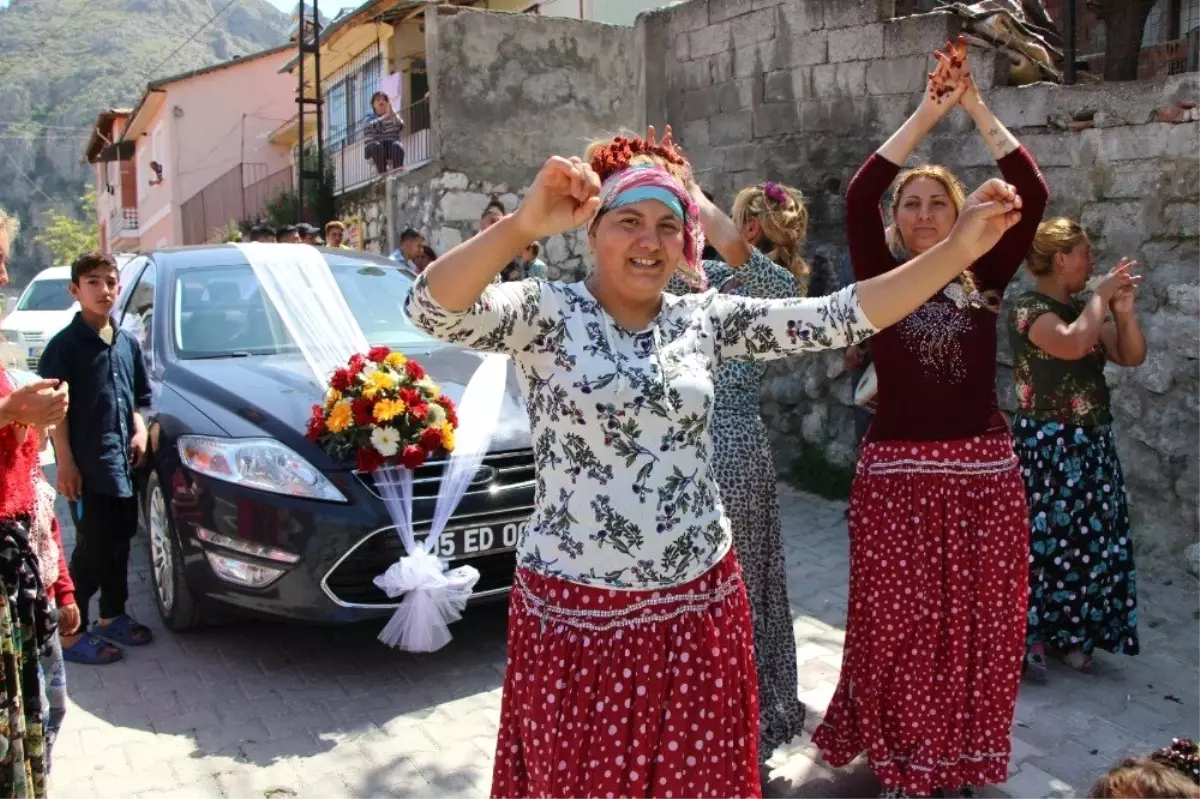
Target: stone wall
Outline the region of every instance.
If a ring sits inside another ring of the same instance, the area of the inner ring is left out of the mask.
[[[511,213],[548,156],[582,154],[589,140],[632,127],[639,107],[634,90],[638,56],[633,28],[524,14],[488,13],[444,8],[426,15],[434,157],[431,163],[391,180],[385,210],[390,211],[394,235],[409,226],[422,231],[436,251],[443,252],[476,232],[480,216],[490,199],[499,199]],[[584,274],[586,241],[576,233],[544,241],[544,256],[553,277],[573,278]]]
[[[638,122],[671,123],[706,184],[726,206],[739,186],[769,179],[801,187],[812,214],[807,256],[817,267],[835,267],[846,254],[843,193],[855,170],[914,109],[931,63],[929,52],[957,33],[957,21],[942,12],[892,19],[887,0],[694,0],[639,17],[637,35],[644,55],[638,81],[644,103]],[[1185,107],[1200,100],[1200,84],[1195,73],[1127,84],[1006,87],[1000,61],[975,52],[977,79],[990,106],[1027,146],[1041,165],[1052,190],[1050,213],[1078,216],[1094,234],[1100,264],[1111,265],[1123,254],[1140,259],[1147,282],[1137,303],[1151,351],[1146,365],[1129,371],[1110,367],[1116,430],[1137,517],[1143,555],[1178,558],[1185,542],[1196,540],[1199,477],[1197,453],[1200,339],[1200,252],[1197,241],[1200,127]],[[831,460],[848,464],[854,458],[849,381],[842,373],[840,352],[774,364],[763,387],[764,413],[775,437],[780,461],[794,456],[797,438],[822,447]],[[949,164],[970,187],[996,174],[994,162],[966,115],[957,110],[926,141],[913,159]],[[1002,407],[1013,408],[1009,354],[1001,349],[998,388]]]

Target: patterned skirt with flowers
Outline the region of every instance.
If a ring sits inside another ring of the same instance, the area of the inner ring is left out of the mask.
[[[706,574],[677,588],[657,591],[621,591],[585,586],[518,569],[510,602],[508,657],[491,796],[497,797],[761,797],[757,757],[759,718],[751,614],[737,559],[732,552]]]
[[[1007,432],[956,441],[872,442],[863,447],[852,492],[849,523],[851,554],[849,605],[842,671],[831,705],[812,739],[832,766],[841,767],[865,751],[872,769],[885,785],[924,797],[937,790],[1006,782],[1011,728],[1023,657],[1027,600],[1028,521],[1018,464]]]
[[[1088,655],[1097,647],[1115,653],[1138,655],[1136,577],[1124,480],[1110,425],[1083,427],[1019,415],[1013,421],[1014,442],[1026,488],[1031,530],[1030,553],[1030,595],[1027,644],[1039,643],[1061,649],[1079,648]]]

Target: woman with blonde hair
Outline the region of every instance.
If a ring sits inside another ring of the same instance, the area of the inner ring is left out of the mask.
[[[858,281],[892,273],[942,243],[969,203],[958,181],[942,166],[900,170],[921,139],[956,105],[962,105],[983,135],[1006,181],[1016,186],[1024,201],[1022,219],[999,243],[898,324],[869,341],[877,375],[876,413],[860,453],[850,506],[851,568],[845,649],[839,683],[824,720],[812,738],[832,766],[844,765],[865,751],[886,795],[923,795],[1007,781],[1009,734],[1020,676],[1027,591],[1028,524],[1022,483],[1010,436],[995,395],[997,300],[1023,261],[1045,208],[1048,190],[1030,155],[985,105],[969,75],[964,42],[937,54],[939,65],[917,110],[860,169],[847,189],[846,218],[853,269]],[[879,198],[892,186],[893,235],[886,234]]]
[[[731,219],[709,207],[702,212],[687,161],[672,146],[622,137],[590,148],[587,159],[553,157],[545,163],[516,212],[447,252],[417,277],[405,308],[414,325],[439,339],[512,356],[530,412],[537,482],[534,514],[517,542],[517,568],[510,600],[509,647],[492,789],[495,797],[668,796],[759,796],[757,688],[750,609],[711,462],[716,373],[731,360],[767,360],[810,350],[845,347],[902,318],[992,246],[1019,218],[1020,199],[1006,183],[991,181],[974,194],[948,240],[890,273],[817,299],[759,299],[708,292],[678,296],[663,291],[677,270],[694,287],[707,281],[699,258],[706,235],[723,247],[741,238]],[[595,266],[585,281],[569,284],[532,279],[498,284],[492,280],[527,244],[586,224]]]
[[[715,403],[711,428],[713,441],[712,467],[732,530],[733,543],[741,568],[753,616],[760,719],[759,761],[764,764],[777,747],[802,733],[806,710],[799,698],[795,642],[787,586],[787,575],[771,444],[760,411],[760,386],[766,364],[761,361],[731,360],[720,366],[715,379]],[[775,298],[806,296],[810,268],[801,255],[807,233],[808,215],[799,189],[768,182],[743,188],[736,196],[727,235],[709,237],[723,260],[705,260],[702,265],[708,287],[732,296]],[[703,221],[724,215],[701,193],[692,191]],[[667,291],[681,295],[693,291],[678,275],[668,283]],[[721,226],[706,224],[716,232]]]
[[[1125,258],[1099,280],[1090,298],[1079,298],[1095,266],[1092,246],[1087,234],[1074,219],[1057,218],[1041,223],[1028,253],[1027,264],[1036,286],[1016,299],[1007,317],[1013,356],[1013,373],[1019,408],[1012,430],[1026,491],[1030,529],[1030,586],[1025,666],[1028,677],[1040,680],[1047,678],[1046,647],[1062,655],[1070,667],[1087,672],[1094,648],[1130,655],[1138,654],[1136,576],[1123,475],[1114,440],[1104,368],[1107,362],[1129,367],[1143,363],[1147,347],[1133,306],[1139,277],[1129,274],[1136,263]]]

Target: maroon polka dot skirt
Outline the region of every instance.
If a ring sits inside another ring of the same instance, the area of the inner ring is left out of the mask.
[[[677,588],[655,591],[619,591],[585,586],[519,569],[510,601],[508,656],[491,796],[498,797],[761,797],[757,758],[759,712],[751,614],[737,559],[732,552],[706,574]]]
[[[812,738],[829,764],[841,767],[866,750],[872,769],[886,785],[920,796],[938,789],[1001,783],[1007,779],[1011,726],[1020,676],[1027,610],[1029,529],[1022,481],[1009,436],[1005,433],[949,442],[873,442],[863,447],[852,493],[850,514],[851,566],[848,620],[840,680],[824,721]]]

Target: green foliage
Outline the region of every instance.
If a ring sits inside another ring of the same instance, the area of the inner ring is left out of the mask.
[[[66,215],[55,209],[50,209],[48,213],[49,220],[33,238],[34,243],[46,249],[50,254],[55,264],[70,264],[79,254],[99,248],[99,232],[96,224],[95,199],[95,190],[89,190],[81,199],[81,210],[82,220]]]
[[[854,476],[854,468],[832,464],[820,448],[801,439],[799,454],[793,462],[787,478],[790,483],[803,490],[828,499],[845,500],[849,499],[851,486]]]
[[[332,162],[327,162],[321,179],[307,178],[303,179],[304,191],[304,202],[302,208],[299,194],[295,191],[284,191],[277,194],[266,202],[267,214],[266,222],[275,227],[304,221],[318,226],[331,219],[336,218],[335,199],[334,195],[335,175]],[[315,168],[315,153],[305,152],[306,168]]]
[[[222,228],[215,229],[210,237],[208,243],[234,243],[244,241],[244,235],[239,222],[231,220]]]

